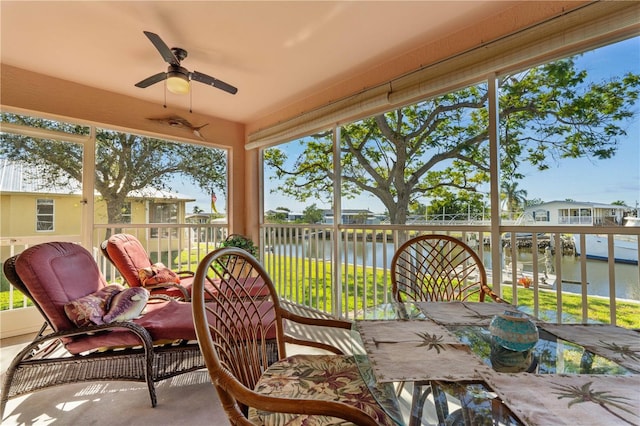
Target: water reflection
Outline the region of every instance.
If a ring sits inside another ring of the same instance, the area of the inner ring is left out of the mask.
[[[393,243],[362,241],[350,241],[345,245],[341,245],[343,262],[369,267],[373,266],[390,268],[392,258],[396,248]],[[331,244],[328,240],[312,239],[297,243],[271,247],[276,254],[300,257],[304,256],[327,260],[331,260]],[[640,284],[638,276],[638,265],[621,264],[615,263],[615,284],[616,298],[623,299],[640,300]],[[587,285],[587,294],[608,297],[609,293],[609,285],[608,266],[607,262],[586,259]],[[581,294],[581,285],[575,283],[581,281],[580,266],[579,258],[565,254],[561,259],[562,277],[563,281],[562,286],[563,291]],[[533,271],[532,262],[533,257],[531,249],[518,249],[517,262],[522,265],[524,271]],[[538,254],[539,273],[544,273],[545,265],[544,254]],[[491,260],[488,248],[484,252],[484,264],[487,269],[491,269]],[[550,261],[555,266],[555,254]]]

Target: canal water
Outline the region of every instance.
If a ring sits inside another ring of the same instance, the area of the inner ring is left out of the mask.
[[[615,263],[615,284],[616,298],[640,301],[640,287],[638,269],[638,265]],[[587,293],[593,295],[609,297],[609,278],[608,263],[604,261],[586,259]],[[570,255],[564,255],[561,260],[562,274],[562,291],[581,294],[581,284],[580,258]],[[517,262],[522,263],[524,271],[532,271],[532,250],[518,249]],[[543,273],[545,269],[544,254],[538,254],[539,273]],[[485,259],[485,266],[490,268],[491,260]],[[552,255],[552,264],[555,265],[555,255]]]
[[[379,266],[385,265],[390,266],[394,251],[393,243],[373,242],[359,242],[355,244],[349,243],[346,255],[346,263],[361,265],[364,259],[366,266],[373,266],[375,257],[375,264]],[[640,301],[640,287],[638,265],[621,264],[615,263],[615,289],[617,298]],[[609,287],[608,262],[586,259],[587,269],[588,294],[609,297]],[[581,285],[573,282],[581,282],[579,258],[569,255],[563,255],[561,261],[563,282],[562,287],[563,291],[581,294]],[[306,241],[298,244],[298,248],[301,253],[304,244],[304,250],[308,255],[326,259],[330,259],[330,242]],[[532,271],[532,254],[530,249],[518,249],[517,262],[522,264],[524,271]],[[296,247],[286,246],[288,247],[274,247],[276,253],[288,254],[295,253]],[[539,265],[538,269],[539,273],[543,273],[545,269],[544,253],[539,253],[538,258]],[[490,269],[491,264],[490,254],[487,250],[484,254],[485,268]],[[552,255],[552,264],[555,265],[555,255]]]

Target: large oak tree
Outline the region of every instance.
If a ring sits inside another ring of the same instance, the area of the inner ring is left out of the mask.
[[[487,84],[480,84],[371,117],[342,127],[340,145],[342,173],[342,196],[351,197],[361,193],[368,193],[378,198],[386,208],[392,223],[405,224],[410,207],[428,197],[432,200],[463,199],[478,203],[482,196],[475,191],[489,180],[488,105]],[[586,70],[577,70],[574,57],[530,69],[525,72],[504,76],[499,79],[499,131],[501,179],[505,182],[514,182],[521,178],[521,165],[526,162],[541,170],[562,159],[585,157],[607,159],[615,155],[621,137],[625,135],[624,125],[635,115],[632,108],[638,97],[640,75],[631,73],[605,81],[595,83],[588,80]],[[303,152],[292,166],[288,166],[287,152],[277,147],[266,150],[265,164],[274,171],[273,178],[279,182],[277,190],[300,201],[315,198],[331,202],[332,182],[335,178],[331,161],[332,145],[331,133],[322,133],[301,140]]]
[[[121,223],[124,201],[132,192],[151,188],[172,190],[168,183],[172,177],[183,176],[196,186],[208,192],[224,193],[226,189],[226,152],[197,145],[175,143],[164,140],[97,128],[96,139],[95,188],[106,203],[109,223]],[[43,187],[68,184],[73,181],[82,182],[83,146],[64,141],[64,134],[88,134],[88,127],[3,112],[1,121],[44,130],[59,132],[60,138],[37,138],[8,132],[2,133],[0,141],[0,158],[27,164],[31,173]]]

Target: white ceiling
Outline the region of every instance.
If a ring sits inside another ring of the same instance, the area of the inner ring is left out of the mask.
[[[158,83],[143,90],[133,85],[147,77],[166,70],[167,65],[142,30],[157,33],[169,47],[182,47],[190,54],[182,63],[185,68],[207,74],[239,88],[236,96],[199,83],[192,83],[192,102],[194,111],[242,123],[246,123],[302,99],[383,62],[512,7],[514,3],[505,1],[284,1],[66,1],[11,1],[1,0],[1,63],[160,104],[164,102],[164,83]],[[189,107],[189,97],[167,94],[167,103]]]

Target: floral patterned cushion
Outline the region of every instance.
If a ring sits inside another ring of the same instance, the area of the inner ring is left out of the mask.
[[[139,317],[146,306],[149,296],[149,291],[142,287],[132,287],[116,294],[111,298],[108,309],[102,320],[106,323],[121,321],[126,321]]]
[[[105,323],[103,317],[107,311],[109,303],[114,294],[121,292],[125,288],[117,284],[113,284],[104,287],[97,291],[88,295],[72,301],[65,304],[64,309],[66,314],[71,321],[78,326],[85,326],[93,324],[100,325]]]
[[[398,404],[392,386],[373,389],[377,394],[377,398],[374,397],[361,375],[354,357],[338,355],[295,355],[276,362],[265,371],[255,388],[256,392],[266,395],[293,398],[306,398],[339,401],[355,406],[368,413],[382,425],[396,425],[375,400],[381,401],[390,410],[396,413],[395,418],[400,418]],[[249,420],[261,425],[283,425],[292,426],[296,425],[313,426],[338,425],[343,426],[353,424],[342,419],[326,416],[316,416],[266,412],[249,408]]]
[[[140,280],[143,286],[150,286],[168,283],[173,283],[180,284],[180,279],[178,275],[162,263],[156,263],[150,266],[140,269],[138,272]]]
[[[71,321],[78,326],[97,325],[105,324],[117,321],[126,321],[138,317],[142,312],[146,306],[149,297],[149,293],[146,289],[141,287],[127,288],[117,284],[113,284],[104,287],[98,291],[65,304],[64,308],[65,312]]]

